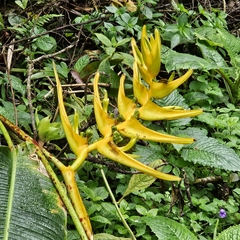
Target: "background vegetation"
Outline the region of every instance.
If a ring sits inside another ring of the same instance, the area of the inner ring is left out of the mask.
[[[2,4],[0,19],[1,50],[0,59],[0,81],[1,85],[0,114],[15,124],[66,165],[76,158],[66,142],[57,107],[56,84],[52,63],[53,59],[63,86],[64,101],[71,122],[75,111],[79,114],[79,132],[91,131],[92,141],[98,139],[99,135],[93,115],[93,98],[91,80],[98,69],[103,75],[102,81],[104,87],[108,90],[113,114],[117,112],[116,101],[120,73],[126,74],[126,93],[132,97],[132,72],[133,58],[130,45],[131,38],[140,39],[142,26],[146,24],[150,34],[156,28],[160,30],[162,42],[162,61],[161,72],[157,79],[165,82],[174,70],[176,76],[180,76],[192,67],[194,73],[186,83],[167,97],[156,102],[162,106],[179,106],[193,109],[202,108],[204,113],[194,118],[169,121],[157,121],[145,123],[149,128],[174,135],[194,137],[197,141],[190,145],[166,144],[138,141],[131,153],[141,156],[140,161],[164,172],[180,176],[183,180],[178,184],[157,180],[120,165],[111,162],[96,153],[91,154],[79,170],[76,180],[92,223],[94,235],[94,239],[179,239],[230,239],[228,234],[233,234],[239,239],[239,227],[228,228],[240,224],[239,204],[240,186],[239,180],[240,160],[239,86],[240,78],[240,44],[236,12],[240,8],[235,1],[219,3],[192,2],[183,4],[174,2],[146,0],[142,1],[56,1],[40,0],[36,1],[20,0]],[[10,135],[18,151],[18,157],[12,156],[5,140],[1,139],[0,191],[1,212],[10,214],[8,207],[9,201],[5,196],[11,195],[8,186],[13,171],[8,163],[17,158],[21,160],[15,168],[20,171],[16,178],[14,203],[21,199],[20,209],[28,215],[20,212],[9,218],[11,234],[16,234],[16,239],[80,239],[79,234],[72,220],[62,206],[57,193],[43,170],[33,164],[26,163],[27,159],[38,159],[31,145],[21,143],[14,133]],[[36,224],[27,217],[37,212],[42,212],[47,203],[51,213],[58,212],[56,219],[50,214],[46,223],[40,218],[36,218]],[[134,236],[130,235],[128,227],[121,220],[111,197],[112,191],[121,214],[126,221]],[[27,174],[32,171],[42,180],[35,182],[29,181]],[[4,214],[0,221],[0,237],[7,225]],[[28,228],[20,228],[21,222],[29,222]],[[52,166],[61,182],[62,178],[57,168]],[[106,187],[103,176],[107,179],[111,192]],[[37,196],[39,192],[48,193],[44,196]],[[51,226],[51,232],[46,231],[46,226]],[[40,231],[41,235],[33,235]]]

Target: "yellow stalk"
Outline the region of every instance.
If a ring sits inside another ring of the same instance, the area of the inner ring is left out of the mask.
[[[75,179],[75,173],[71,167],[69,166],[67,167],[66,167],[62,170],[62,174],[64,178],[67,190],[72,201],[72,203],[80,221],[85,231],[87,236],[88,236],[89,240],[93,240],[93,235],[92,230],[91,223],[88,216],[86,209],[84,205],[77,185]]]

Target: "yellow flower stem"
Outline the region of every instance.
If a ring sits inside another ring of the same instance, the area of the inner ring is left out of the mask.
[[[89,240],[93,240],[93,235],[92,230],[91,223],[88,216],[87,212],[82,200],[75,178],[75,173],[71,167],[72,166],[67,166],[69,167],[66,167],[61,171],[64,178],[67,190],[72,201],[73,206],[84,229]]]
[[[102,168],[100,170],[105,184],[110,196],[115,207],[123,224],[126,228],[131,236],[133,240],[136,240],[136,238],[126,221],[123,216],[119,208],[115,198],[112,192],[107,180],[104,172]]]

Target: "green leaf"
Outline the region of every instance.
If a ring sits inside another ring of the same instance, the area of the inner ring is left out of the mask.
[[[225,145],[220,144],[216,139],[201,135],[193,132],[192,137],[196,138],[196,142],[187,146],[184,146],[182,149],[181,155],[185,161],[193,162],[201,165],[206,166],[227,170],[236,171],[240,171],[240,159],[233,149],[230,148]],[[180,131],[183,133],[184,131]],[[193,129],[195,128],[190,128]]]
[[[214,47],[211,46],[206,43],[205,45],[204,42],[200,41],[196,44],[200,49],[204,58],[205,59],[209,61],[209,63],[214,64],[215,64],[220,68],[224,68],[228,67],[228,66],[225,60]]]
[[[102,43],[103,44],[108,47],[111,47],[112,45],[111,41],[104,35],[99,33],[95,33],[96,36]]]
[[[139,214],[143,215],[147,215],[147,211],[148,212],[146,208],[145,208],[141,205],[136,205],[136,210]]]
[[[131,240],[131,238],[126,238],[116,237],[112,235],[104,233],[99,233],[101,234],[95,234],[94,236],[94,240]]]
[[[125,44],[131,40],[131,38],[125,38],[116,43],[116,47],[121,46]]]
[[[65,135],[62,126],[63,125],[59,122],[50,123],[50,117],[49,117],[42,118],[37,127],[38,132],[38,136],[41,141],[46,142],[53,140],[58,140],[64,138]]]
[[[20,1],[21,0],[16,0],[15,3],[23,9],[25,9],[27,6],[28,0],[24,0]]]
[[[111,225],[111,221],[110,221],[106,218],[98,215],[98,216],[91,217],[91,221],[99,222],[100,223],[107,224]]]
[[[79,73],[80,73],[82,69],[86,66],[87,66],[87,65],[90,61],[90,59],[88,55],[83,55],[85,56],[80,57],[77,61],[74,66],[74,69]]]
[[[0,147],[0,193],[1,191],[0,198],[0,239],[29,239],[44,240],[57,239],[61,240],[66,238],[66,212],[52,182],[47,174],[45,169],[41,162],[37,156],[32,145],[20,144],[16,150],[11,150],[7,147]]]
[[[186,69],[200,69],[207,70],[212,69],[216,69],[219,67],[215,64],[211,64],[206,60],[202,58],[190,54],[180,53],[179,53],[165,46],[162,46],[162,51],[161,49],[162,55],[162,61],[165,65],[167,71],[169,72],[173,70]]]
[[[130,180],[127,188],[123,195],[122,199],[131,193],[135,191],[138,191],[146,188],[150,186],[150,185],[157,179],[153,177],[146,174],[136,174],[132,176]],[[164,162],[161,160],[156,160],[149,164],[150,167],[154,168],[162,164]],[[159,169],[160,170],[162,167]]]
[[[127,53],[119,52],[115,52],[112,57],[111,60],[119,59],[121,60],[123,64],[125,64],[130,67],[132,68],[134,61],[134,57],[131,55]]]
[[[109,12],[114,13],[116,13],[118,10],[118,8],[114,6],[107,6],[106,8]]]
[[[116,89],[114,90],[118,91],[119,83],[119,77],[115,71],[113,71],[110,65],[109,59],[107,58],[100,63],[98,70],[101,72],[104,72],[108,75],[101,75],[101,82],[110,83],[111,83],[111,88]]]
[[[49,36],[41,36],[43,37],[39,37],[36,41],[37,42],[35,42],[37,46],[40,50],[44,52],[48,52],[53,49],[57,45],[56,41],[53,37]]]
[[[153,13],[152,9],[148,8],[150,7],[144,6],[143,7],[142,12],[146,17],[148,19],[152,19],[153,15]]]
[[[150,216],[152,217],[143,217],[143,218],[147,225],[151,228],[152,232],[156,235],[158,239],[171,240],[197,240],[193,233],[188,230],[185,226],[175,221],[168,218],[159,216],[155,217]]]
[[[26,92],[26,86],[23,85],[23,81],[19,78],[13,75],[10,75],[11,82],[13,89],[20,93],[23,96],[25,96]],[[4,82],[9,83],[9,80],[7,74],[2,74],[1,72],[2,77],[3,75]],[[1,80],[1,76],[0,78]]]
[[[31,117],[30,114],[26,112],[26,107],[22,105],[18,105],[17,108],[18,121],[20,125],[24,127],[27,131],[31,132],[31,127],[30,129],[29,125],[31,121]],[[12,122],[16,121],[15,120],[14,111],[14,106],[12,102],[4,101],[0,99],[1,103],[2,103],[3,107],[0,106],[0,114],[7,118],[8,119]]]
[[[213,239],[216,240],[239,240],[240,238],[240,225],[238,225],[230,227],[222,232],[215,238]]]

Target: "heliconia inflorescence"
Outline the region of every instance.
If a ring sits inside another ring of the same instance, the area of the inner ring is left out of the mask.
[[[194,139],[178,137],[154,131],[144,126],[137,118],[151,121],[162,120],[170,120],[188,117],[196,116],[202,113],[202,109],[192,110],[178,109],[159,106],[152,101],[153,98],[159,99],[165,97],[188,79],[193,72],[190,68],[183,76],[173,81],[174,75],[173,73],[166,83],[156,81],[156,78],[160,71],[161,61],[161,43],[159,30],[155,29],[154,34],[148,38],[146,26],[143,25],[141,41],[141,52],[137,46],[136,41],[132,38],[132,48],[135,61],[133,67],[133,87],[134,95],[138,102],[132,100],[125,95],[124,85],[125,77],[123,74],[120,79],[120,85],[118,93],[118,110],[123,120],[116,119],[108,113],[108,108],[109,98],[105,90],[104,98],[101,102],[98,86],[100,75],[98,71],[94,78],[94,111],[97,127],[102,136],[98,141],[91,144],[88,143],[88,139],[81,136],[78,133],[76,124],[71,125],[64,106],[61,86],[56,69],[55,64],[53,64],[57,86],[58,100],[61,120],[67,140],[73,152],[76,154],[77,158],[72,165],[67,167],[67,171],[64,175],[66,179],[68,174],[75,173],[91,151],[96,150],[101,154],[109,159],[125,165],[157,178],[170,181],[180,181],[180,177],[166,174],[151,168],[138,161],[133,157],[125,152],[132,148],[138,139],[146,140],[163,143],[169,143],[188,144],[193,143]],[[81,199],[80,194],[69,192],[69,196],[72,194],[80,206],[74,206],[78,209],[81,216],[83,226],[89,238],[93,238],[91,226],[87,213]],[[113,134],[114,131],[118,131],[122,136],[129,138],[129,142],[124,146],[119,147],[114,141]],[[68,182],[69,178],[64,181]],[[147,84],[143,84],[143,80]],[[76,112],[75,119],[77,119]]]

